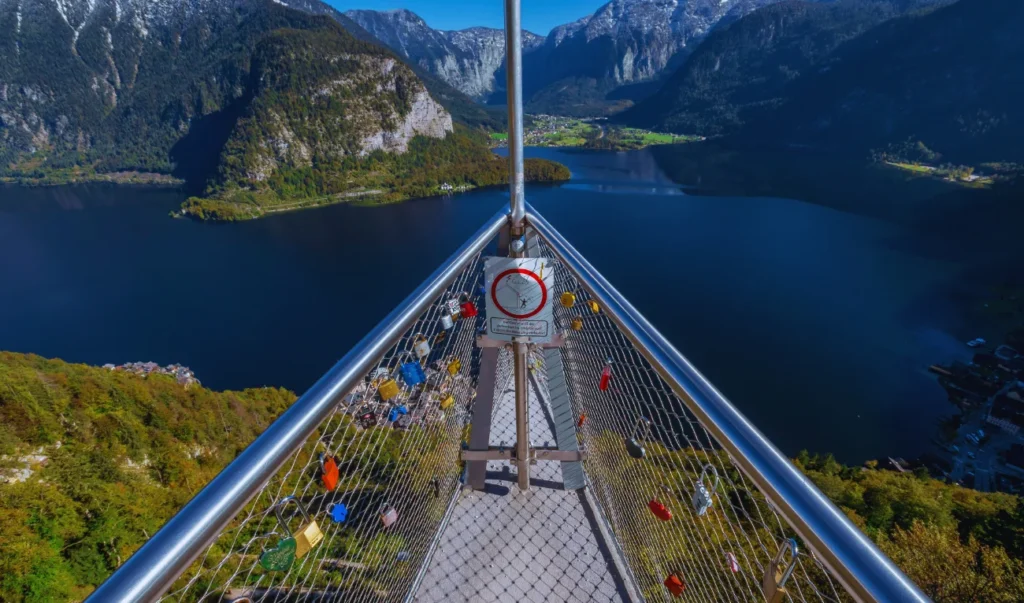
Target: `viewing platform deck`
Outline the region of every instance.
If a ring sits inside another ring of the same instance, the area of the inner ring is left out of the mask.
[[[614,563],[613,551],[602,535],[598,518],[582,490],[564,490],[561,463],[540,461],[531,468],[531,489],[523,493],[516,488],[516,467],[507,461],[488,461],[485,490],[461,489],[448,524],[444,527],[414,599],[421,602],[462,601],[486,602],[529,601],[629,601],[625,585]],[[530,379],[529,408],[531,443],[536,446],[555,443],[555,424],[544,377]],[[514,388],[511,379],[496,386],[489,444],[514,448],[516,437]],[[511,364],[511,355],[503,354],[500,361]],[[512,374],[509,367],[498,374]]]

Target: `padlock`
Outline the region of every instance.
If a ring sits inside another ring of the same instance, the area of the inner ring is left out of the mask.
[[[588,300],[587,304],[592,313],[596,314],[600,312],[600,307],[597,302],[593,300]]]
[[[261,567],[268,571],[287,571],[295,560],[296,556],[296,541],[294,537],[289,536],[280,539],[274,547],[269,549],[264,549],[260,556],[259,561]]]
[[[458,299],[452,298],[445,302],[445,307],[449,315],[453,320],[457,320],[459,316],[460,310],[460,303]]]
[[[411,558],[411,554],[407,550],[398,552],[396,557],[397,561],[402,562],[408,562]]]
[[[384,401],[390,400],[396,397],[399,393],[399,388],[396,382],[392,379],[388,379],[379,385],[378,392],[380,398]]]
[[[447,367],[447,371],[451,376],[455,376],[459,372],[461,368],[461,361],[459,358],[455,357],[448,363]]]
[[[719,477],[716,468],[709,464],[704,466],[701,473],[692,498],[692,504],[698,516],[702,516],[713,506],[713,496],[719,484]],[[709,470],[714,476],[714,483],[708,481],[707,474]]]
[[[686,589],[686,585],[681,572],[677,572],[668,576],[663,583],[674,597],[680,597]]]
[[[575,304],[576,300],[576,296],[571,292],[566,291],[561,294],[560,298],[560,302],[563,307],[568,308],[572,308]]]
[[[665,505],[656,499],[652,499],[648,505],[653,514],[659,519],[663,521],[669,521],[672,517],[672,515]]]
[[[585,422],[587,417],[586,413],[581,413],[580,418],[579,416],[577,427],[581,429]]]
[[[579,318],[574,318],[571,323],[571,328],[576,331],[581,331],[583,328],[583,321]]]
[[[610,364],[606,364],[602,370],[599,382],[599,388],[601,391],[605,391],[608,389],[612,375]]]
[[[392,506],[385,504],[380,508],[379,515],[384,527],[389,527],[395,523],[398,519],[398,514],[396,509]]]
[[[364,414],[359,417],[359,423],[364,429],[368,429],[376,426],[377,422],[377,418],[375,414],[370,412]]]
[[[393,423],[397,420],[400,415],[397,407],[395,407],[390,409],[388,417],[388,421]]]
[[[282,510],[290,504],[294,503],[298,509],[303,521],[299,529],[291,535],[296,544],[295,557],[301,558],[320,542],[324,536],[316,521],[311,519],[302,505],[294,496],[289,496],[280,500],[274,509],[279,525],[287,532],[289,527],[282,514]]]
[[[781,603],[786,600],[787,591],[784,587],[796,567],[798,556],[798,546],[795,539],[789,538],[784,544],[776,556],[767,566],[762,581],[763,593],[767,603]],[[787,550],[791,553],[791,558],[787,566],[783,570],[783,560]]]
[[[408,414],[399,416],[397,420],[393,424],[394,429],[409,429],[412,425],[412,419]]]
[[[643,428],[650,429],[650,421],[644,417],[640,417],[630,437],[625,440],[625,446],[629,455],[634,458],[641,459],[646,458],[646,453],[645,449],[640,443],[638,437],[638,432]]]
[[[441,400],[439,405],[442,410],[447,410],[451,408],[455,403],[455,399],[453,395],[450,394]]]
[[[342,503],[334,503],[328,507],[327,511],[332,520],[336,523],[343,523],[346,521],[348,514],[347,506]]]
[[[321,479],[325,488],[329,491],[333,491],[336,487],[339,480],[339,470],[335,458],[321,453],[319,457],[321,472]]]
[[[421,334],[417,334],[414,339],[414,344],[413,349],[417,357],[421,359],[426,358],[430,352],[430,347],[425,337]]]
[[[434,341],[434,346],[440,345],[446,338],[447,332],[443,330],[436,334]]]
[[[738,561],[735,555],[728,551],[725,555],[727,566],[731,571],[733,573],[737,573],[739,570],[739,566]]]
[[[404,363],[400,368],[400,372],[405,383],[410,386],[414,386],[426,382],[426,375],[421,365],[417,362]]]
[[[454,322],[450,313],[442,313],[440,320],[443,329],[450,329],[454,327]]]
[[[460,313],[463,318],[469,318],[476,317],[478,313],[477,309],[475,305],[472,301],[467,300],[460,304]]]

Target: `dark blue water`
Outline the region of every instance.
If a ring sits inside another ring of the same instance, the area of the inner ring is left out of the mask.
[[[763,431],[790,455],[802,448],[833,452],[848,463],[889,455],[914,455],[927,448],[937,418],[952,412],[943,392],[925,373],[926,365],[966,354],[961,339],[970,332],[954,302],[943,295],[963,263],[919,251],[909,227],[786,199],[682,196],[646,153],[575,153],[531,149],[532,154],[553,156],[571,167],[574,180],[564,187],[528,187],[528,200],[556,226]],[[0,348],[94,364],[143,360],[190,365],[205,385],[220,389],[278,384],[302,392],[506,201],[508,193],[494,189],[375,208],[336,206],[228,225],[210,225],[167,217],[181,201],[179,193],[144,189],[81,186],[46,189],[0,188]]]

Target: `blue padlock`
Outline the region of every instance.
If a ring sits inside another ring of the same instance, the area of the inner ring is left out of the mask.
[[[328,511],[332,520],[337,523],[342,523],[347,519],[348,511],[347,507],[342,503],[336,503],[331,505]]]
[[[397,406],[390,409],[388,417],[388,422],[392,422],[396,421],[400,414]]]
[[[406,406],[402,405],[401,405],[395,408],[399,415],[404,415],[408,414],[408,410]]]
[[[426,376],[422,366],[417,362],[410,362],[404,364],[399,368],[403,379],[407,385],[414,386],[425,382]]]

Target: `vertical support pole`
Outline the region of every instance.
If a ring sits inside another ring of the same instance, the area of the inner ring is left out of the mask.
[[[505,0],[506,84],[507,93],[510,204],[510,234],[513,242],[510,257],[523,257],[523,246],[517,241],[524,233],[525,199],[525,183],[523,157],[523,120],[521,20],[521,9],[520,0]],[[528,344],[524,342],[513,342],[517,440],[516,451],[517,459],[518,487],[524,491],[529,490],[529,457],[530,451],[528,405]]]
[[[529,491],[530,469],[530,448],[528,402],[528,344],[517,342],[514,345],[514,374],[517,442],[516,450],[518,482],[519,489],[523,491]]]
[[[523,154],[523,111],[522,78],[521,11],[520,0],[505,0],[506,81],[508,117],[509,181],[510,188],[511,224],[513,238],[521,237],[525,211],[525,204]]]

